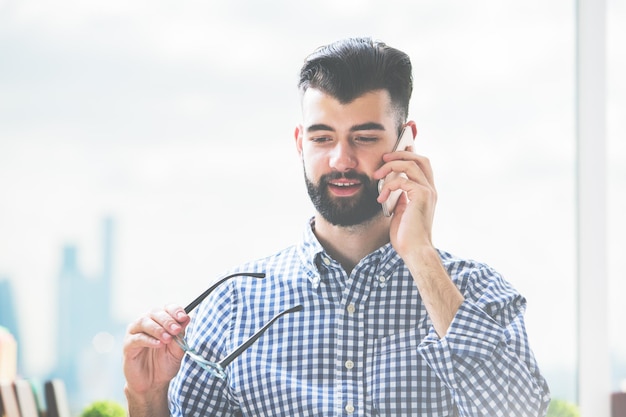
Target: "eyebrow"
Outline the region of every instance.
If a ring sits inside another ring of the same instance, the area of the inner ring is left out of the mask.
[[[368,122],[361,124],[352,126],[350,129],[351,132],[366,130],[375,130],[386,131],[383,125],[379,123],[373,122]],[[307,127],[307,132],[328,131],[336,131],[331,126],[324,124],[314,124]]]

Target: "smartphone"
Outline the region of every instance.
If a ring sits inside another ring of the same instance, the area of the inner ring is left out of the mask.
[[[406,150],[409,146],[413,146],[414,140],[411,126],[406,126],[398,138],[392,151],[402,150]],[[401,190],[395,190],[397,191],[392,191],[386,201],[382,203],[383,212],[385,216],[390,217],[393,213],[398,200],[403,191]],[[384,179],[379,180],[378,185],[378,193],[381,191],[385,181],[391,180],[400,176],[406,178],[408,177],[403,173],[390,172]]]

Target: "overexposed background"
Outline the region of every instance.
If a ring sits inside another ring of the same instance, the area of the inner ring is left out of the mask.
[[[107,216],[114,218],[114,301],[118,319],[127,323],[150,308],[172,302],[185,304],[225,270],[247,259],[263,256],[297,240],[311,212],[293,142],[293,129],[300,119],[296,84],[302,59],[317,46],[348,36],[373,36],[405,51],[413,58],[415,84],[410,115],[418,124],[417,150],[432,159],[440,195],[434,235],[437,247],[486,262],[500,271],[528,297],[527,325],[533,348],[557,396],[573,398],[575,382],[557,380],[564,370],[575,373],[576,264],[575,195],[575,15],[572,1],[370,1],[152,1],[0,0],[0,276],[8,277],[14,285],[23,342],[21,349],[28,375],[44,375],[55,361],[57,299],[55,294],[63,244],[77,244],[81,268],[89,275],[101,269],[101,222]],[[626,361],[626,338],[618,320],[626,311],[618,296],[626,291],[622,262],[625,243],[626,177],[624,50],[626,7],[623,0],[609,0],[609,248],[613,352]]]

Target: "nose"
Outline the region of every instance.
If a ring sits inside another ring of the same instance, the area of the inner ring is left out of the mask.
[[[355,151],[349,142],[348,143],[340,141],[333,147],[330,157],[329,163],[330,167],[340,172],[345,172],[354,169],[357,165],[357,160],[356,156]]]

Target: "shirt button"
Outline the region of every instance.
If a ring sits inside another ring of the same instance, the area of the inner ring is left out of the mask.
[[[350,360],[347,360],[345,363],[345,368],[349,370],[353,369],[354,367],[354,362]]]
[[[357,308],[353,305],[355,304],[349,304],[346,309],[349,314],[351,314],[355,313],[356,309]]]
[[[331,260],[327,257],[323,257],[323,263],[328,266],[329,265],[331,264]]]
[[[345,407],[345,411],[350,414],[352,414],[355,410],[355,408],[351,402],[348,402],[346,406]]]
[[[378,286],[381,287],[381,288],[386,286],[387,278],[387,277],[381,275],[377,277],[378,282]]]

